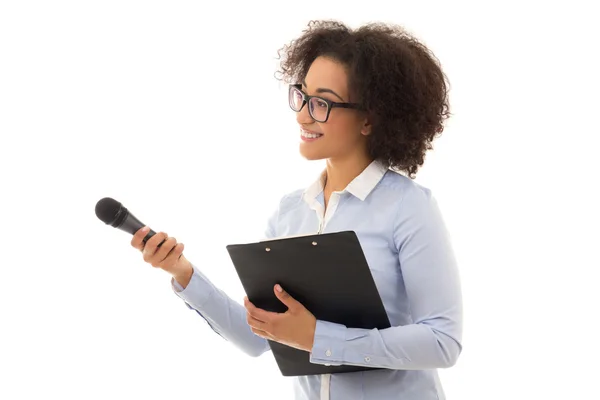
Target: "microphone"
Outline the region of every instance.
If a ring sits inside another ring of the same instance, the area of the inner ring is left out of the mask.
[[[95,213],[98,218],[106,224],[127,232],[133,235],[134,234],[145,225],[140,221],[125,207],[119,202],[111,198],[107,197],[98,201],[95,207]],[[144,244],[149,239],[156,234],[153,230],[150,230],[143,240]]]

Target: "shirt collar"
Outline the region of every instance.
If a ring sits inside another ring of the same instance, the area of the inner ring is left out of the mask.
[[[349,183],[342,193],[348,192],[362,201],[364,201],[384,176],[388,169],[380,161],[374,161],[368,166],[353,180]],[[317,198],[322,191],[323,191],[326,178],[326,169],[320,175],[318,179],[313,183],[304,191],[303,196],[304,200],[310,203]]]

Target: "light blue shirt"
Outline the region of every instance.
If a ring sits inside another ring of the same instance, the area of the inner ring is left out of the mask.
[[[390,399],[414,400],[446,399],[436,369],[453,366],[462,350],[462,301],[459,275],[448,233],[436,202],[430,190],[374,161],[342,191],[332,193],[325,214],[323,190],[325,174],[306,190],[299,190],[282,197],[278,208],[268,222],[266,237],[273,238],[297,235],[354,230],[358,236],[392,326],[381,330],[358,329],[324,321],[317,321],[314,344],[310,357],[311,363],[337,365],[347,364],[385,368],[371,371],[295,377],[294,390],[296,399],[319,400]],[[255,335],[247,325],[245,308],[214,286],[195,265],[193,275],[185,290],[172,280],[175,293],[202,316],[217,333],[251,356],[259,356],[270,349],[266,340]]]

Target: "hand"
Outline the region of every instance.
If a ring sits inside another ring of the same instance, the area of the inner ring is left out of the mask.
[[[246,296],[244,300],[244,304],[247,311],[247,321],[253,332],[257,335],[266,339],[272,340],[304,351],[311,352],[313,346],[316,327],[316,318],[300,303],[294,299],[278,285],[275,285],[275,294],[280,301],[288,307],[288,310],[284,313],[271,312],[258,308],[251,303]]]
[[[192,266],[189,262],[183,255],[184,246],[183,243],[177,243],[176,239],[168,236],[165,232],[160,232],[151,237],[144,246],[143,240],[149,231],[149,227],[143,227],[135,233],[131,241],[131,245],[142,252],[144,261],[157,268],[161,268],[175,277],[180,284],[185,287],[189,281],[193,272]],[[181,283],[180,279],[185,281]]]

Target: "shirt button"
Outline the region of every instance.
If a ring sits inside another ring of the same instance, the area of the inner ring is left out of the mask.
[[[331,350],[327,350],[325,354],[327,355],[325,356],[329,356],[327,357],[331,356],[332,353]]]
[[[370,362],[370,357],[366,356],[368,357],[366,357],[363,359],[367,362]]]

